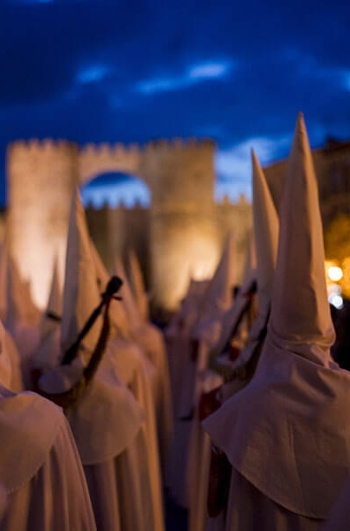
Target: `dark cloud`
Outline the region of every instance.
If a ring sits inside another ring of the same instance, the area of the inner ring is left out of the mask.
[[[176,2],[129,0],[6,0],[0,7],[0,143],[3,166],[6,143],[17,138],[44,137],[64,137],[82,143],[100,141],[145,142],[152,138],[182,136],[213,136],[227,161],[237,182],[246,184],[250,176],[238,174],[233,165],[242,169],[242,148],[254,139],[264,147],[264,156],[285,156],[289,144],[281,141],[291,135],[298,110],[304,111],[312,145],[320,144],[327,135],[350,137],[350,60],[348,32],[350,25],[350,5],[310,0],[289,2],[252,0],[245,2],[180,0]],[[208,70],[208,65],[230,65],[221,75],[219,70]],[[221,181],[230,182],[230,171],[221,173]]]

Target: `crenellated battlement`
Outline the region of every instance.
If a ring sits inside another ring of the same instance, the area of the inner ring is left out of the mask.
[[[46,152],[50,150],[59,152],[59,151],[73,148],[78,150],[78,145],[75,143],[67,140],[61,139],[53,139],[45,138],[43,139],[38,139],[18,140],[13,142],[8,145],[8,151],[17,151],[30,152],[34,151],[39,152]]]
[[[173,309],[182,296],[188,270],[205,268],[210,274],[217,260],[221,241],[221,223],[241,222],[245,209],[239,208],[216,208],[214,204],[215,171],[214,167],[215,143],[208,138],[168,139],[163,138],[140,144],[107,143],[79,145],[62,139],[20,140],[8,146],[7,168],[9,207],[9,229],[12,251],[21,267],[21,273],[32,282],[33,295],[39,306],[44,307],[50,283],[50,267],[57,248],[64,255],[71,197],[74,186],[78,183],[82,185],[103,173],[120,172],[137,176],[147,184],[150,192],[150,207],[135,203],[133,206],[120,203],[117,207],[109,207],[106,203],[96,210],[88,206],[91,235],[100,241],[101,253],[108,257],[108,248],[114,253],[126,247],[128,239],[132,236],[141,256],[148,257],[149,281],[154,291],[154,305]],[[28,242],[35,243],[29,250]]]
[[[186,139],[176,137],[172,139],[159,139],[150,141],[144,145],[143,150],[145,154],[152,154],[157,153],[163,155],[172,155],[174,154],[178,156],[181,153],[185,155],[196,153],[202,153],[206,151],[212,152],[215,148],[215,143],[213,140],[205,138],[201,139],[191,137]]]

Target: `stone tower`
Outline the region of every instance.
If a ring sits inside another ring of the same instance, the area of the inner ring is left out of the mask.
[[[171,142],[161,141],[148,144],[144,151],[141,172],[151,191],[150,234],[151,285],[153,290],[153,302],[156,307],[174,310],[180,299],[184,294],[191,274],[204,277],[211,274],[218,259],[218,236],[214,213],[214,157],[215,145],[210,141],[202,141],[190,140],[185,142],[178,139]]]
[[[152,142],[143,147],[105,144],[97,145],[90,144],[82,148],[64,141],[16,142],[8,147],[7,162],[8,196],[9,207],[8,228],[12,251],[19,264],[22,275],[31,282],[35,301],[41,307],[46,305],[53,259],[55,253],[62,255],[65,249],[70,201],[73,188],[76,183],[83,184],[104,172],[120,171],[137,175],[149,186],[151,197],[151,204],[148,217],[150,236],[150,284],[155,308],[175,310],[186,289],[190,275],[198,279],[210,276],[217,262],[222,242],[222,236],[219,232],[214,201],[214,185],[215,181],[214,162],[215,144],[208,140],[181,140]],[[107,234],[106,240],[113,241]]]
[[[63,272],[69,210],[73,187],[77,183],[78,149],[76,145],[65,141],[59,141],[55,142],[48,140],[41,142],[33,140],[28,142],[16,142],[9,146],[7,153],[7,178],[9,211],[8,218],[8,233],[11,252],[17,261],[23,277],[31,282],[32,293],[36,303],[42,308],[46,305],[52,272],[52,266],[55,254],[58,258],[63,279]]]

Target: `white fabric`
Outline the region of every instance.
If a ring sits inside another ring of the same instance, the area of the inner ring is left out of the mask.
[[[90,240],[88,233],[84,210],[81,201],[78,189],[73,193],[70,214],[67,246],[63,300],[63,317],[61,327],[61,343],[63,352],[71,346],[92,312],[100,302],[100,294],[97,286],[95,269],[93,263]],[[83,344],[88,351],[92,352],[96,344],[102,324],[100,315],[94,325],[84,339]]]
[[[147,460],[147,450],[144,432],[141,429],[137,436],[130,446],[116,458],[94,466],[84,466],[85,473],[92,501],[98,531],[141,531],[157,529],[154,518]],[[105,502],[108,497],[108,503]]]
[[[148,476],[150,481],[155,522],[155,530],[160,530],[164,529],[164,523],[162,491],[158,444],[156,432],[156,425],[154,396],[152,390],[154,379],[154,366],[147,358],[140,348],[135,344],[113,337],[108,343],[106,352],[101,369],[101,373],[110,375],[114,372],[118,375],[123,383],[130,389],[140,406],[144,409],[146,416],[143,428],[145,434],[147,447]]]
[[[11,327],[15,324],[18,324],[29,327],[38,325],[40,320],[40,312],[33,302],[31,296],[29,283],[24,281],[21,276],[17,263],[14,258],[9,255],[5,256],[6,284],[6,310],[4,318],[6,324]]]
[[[109,315],[111,324],[118,335],[120,337],[124,339],[130,338],[131,334],[131,325],[127,317],[125,309],[121,301],[116,300],[112,300],[109,309]],[[110,277],[93,242],[90,240],[91,248],[91,252],[96,271],[97,283],[99,287],[99,291],[102,293],[106,287]]]
[[[0,437],[2,450],[0,456],[0,481],[8,493],[15,491],[23,484],[31,479],[43,464],[54,442],[62,414],[59,408],[33,393],[28,392],[17,394],[10,391],[4,387],[0,385],[0,422],[1,426]],[[23,451],[24,440],[30,451]]]
[[[154,394],[158,440],[162,469],[164,472],[167,466],[173,431],[172,404],[169,371],[167,356],[164,339],[160,330],[155,326],[149,323],[144,323],[137,331],[137,342],[142,348],[152,363],[155,369],[154,382]]]
[[[320,531],[321,520],[306,518],[300,515],[292,513],[272,501],[258,490],[241,475],[233,469],[231,478],[229,499],[228,506],[228,512],[226,519],[225,531],[261,531],[265,529],[269,531]]]
[[[118,381],[116,374],[104,375],[102,379],[97,373],[85,391],[74,406],[68,410],[67,415],[81,458],[83,465],[97,464],[117,456],[127,448],[138,432],[144,419],[144,414],[128,389]],[[74,366],[61,366],[43,375],[38,382],[40,387],[44,392],[57,393],[67,391],[81,378],[81,369]]]
[[[33,369],[39,369],[43,371],[51,370],[57,367],[60,363],[62,358],[61,345],[60,339],[61,335],[60,323],[56,322],[52,328],[42,337],[39,345],[32,357],[32,365]]]
[[[115,271],[118,276],[123,280],[123,284],[120,291],[120,295],[122,298],[121,304],[125,310],[127,316],[133,333],[135,333],[135,331],[142,323],[142,319],[134,299],[130,286],[129,282],[126,275],[124,267],[120,258],[117,257],[115,261]]]
[[[214,318],[220,315],[231,306],[233,297],[233,288],[236,281],[235,260],[235,241],[231,231],[227,236],[221,257],[213,276],[208,285],[201,304],[199,319],[204,318]]]
[[[4,386],[15,392],[19,392],[24,390],[24,386],[21,367],[21,358],[18,350],[14,340],[9,332],[4,328],[3,343],[3,350],[6,355],[10,359],[11,367],[11,374],[9,384]]]
[[[305,127],[302,117],[300,117],[297,124],[291,152],[287,166],[281,210],[281,214],[287,222],[281,222],[281,229],[278,252],[278,264],[274,286],[270,328],[275,344],[284,349],[293,351],[321,365],[326,365],[331,362],[330,348],[335,338],[327,296],[324,262],[323,232],[318,199],[317,183]]]
[[[49,333],[58,326],[58,322],[46,315],[50,313],[58,317],[62,317],[63,309],[63,303],[62,292],[59,277],[58,262],[57,258],[54,263],[53,273],[52,277],[50,291],[46,311],[43,315],[40,325],[41,337],[43,339]]]
[[[32,302],[28,285],[22,280],[15,260],[8,256],[5,249],[2,257],[1,276],[1,283],[5,289],[4,312],[3,319],[4,325],[11,335],[20,354],[22,379],[24,385],[27,389],[31,387],[31,362],[33,354],[38,345],[40,336],[39,331],[40,312]]]
[[[4,470],[0,470],[0,477],[10,487],[11,493],[7,494],[6,507],[0,525],[0,531],[60,531],[64,530],[85,531],[97,531],[84,475],[74,442],[67,423],[61,411],[52,404],[35,395],[22,394],[24,395],[13,395],[0,401],[1,417],[1,438],[13,443],[8,447],[2,446],[2,459],[8,458],[8,467],[12,466],[13,478],[3,474]],[[33,460],[31,471],[27,470],[24,460]],[[12,402],[11,408],[3,402]],[[34,456],[38,457],[38,462],[34,462]],[[15,478],[19,473],[23,476]]]
[[[285,179],[284,197],[281,209],[279,249],[272,298],[272,311],[268,334],[255,375],[247,387],[227,401],[219,410],[204,421],[205,428],[217,445],[224,450],[234,468],[268,498],[293,513],[312,519],[326,518],[345,481],[350,469],[350,424],[348,420],[350,403],[350,375],[332,362],[329,351],[334,335],[330,318],[326,293],[321,221],[318,208],[317,187],[303,119],[299,116]]]
[[[178,312],[174,315],[165,331],[165,337],[171,340],[176,340],[179,334],[184,335],[190,334],[197,320],[199,309],[205,293],[210,281],[209,280],[197,281],[191,278],[187,293],[181,302],[181,306]]]
[[[198,416],[198,403],[192,423],[191,434],[188,453],[189,457],[188,461],[187,478],[189,497],[189,531],[205,531],[207,520],[207,502],[211,449],[211,443],[209,435],[204,432]],[[208,393],[221,386],[222,382],[222,378],[217,374],[206,369],[198,378],[199,382],[198,384],[200,393]]]
[[[257,338],[262,328],[266,325],[266,321],[271,305],[272,286],[277,256],[279,228],[279,223],[276,211],[264,174],[258,161],[253,151],[252,155],[253,177],[253,214],[255,241],[257,268],[257,284],[258,314],[250,334],[251,338]]]
[[[149,307],[148,298],[146,293],[141,269],[140,264],[136,255],[134,251],[130,249],[129,256],[129,278],[130,284],[139,312],[141,316],[144,321],[149,321]]]

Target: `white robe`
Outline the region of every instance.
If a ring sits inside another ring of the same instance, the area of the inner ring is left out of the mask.
[[[1,531],[59,531],[71,529],[77,531],[95,531],[96,528],[90,500],[83,472],[76,447],[67,422],[60,408],[32,393],[15,394],[1,387],[0,392],[0,442],[3,449],[0,459],[0,480],[7,494],[6,505],[0,525]]]

